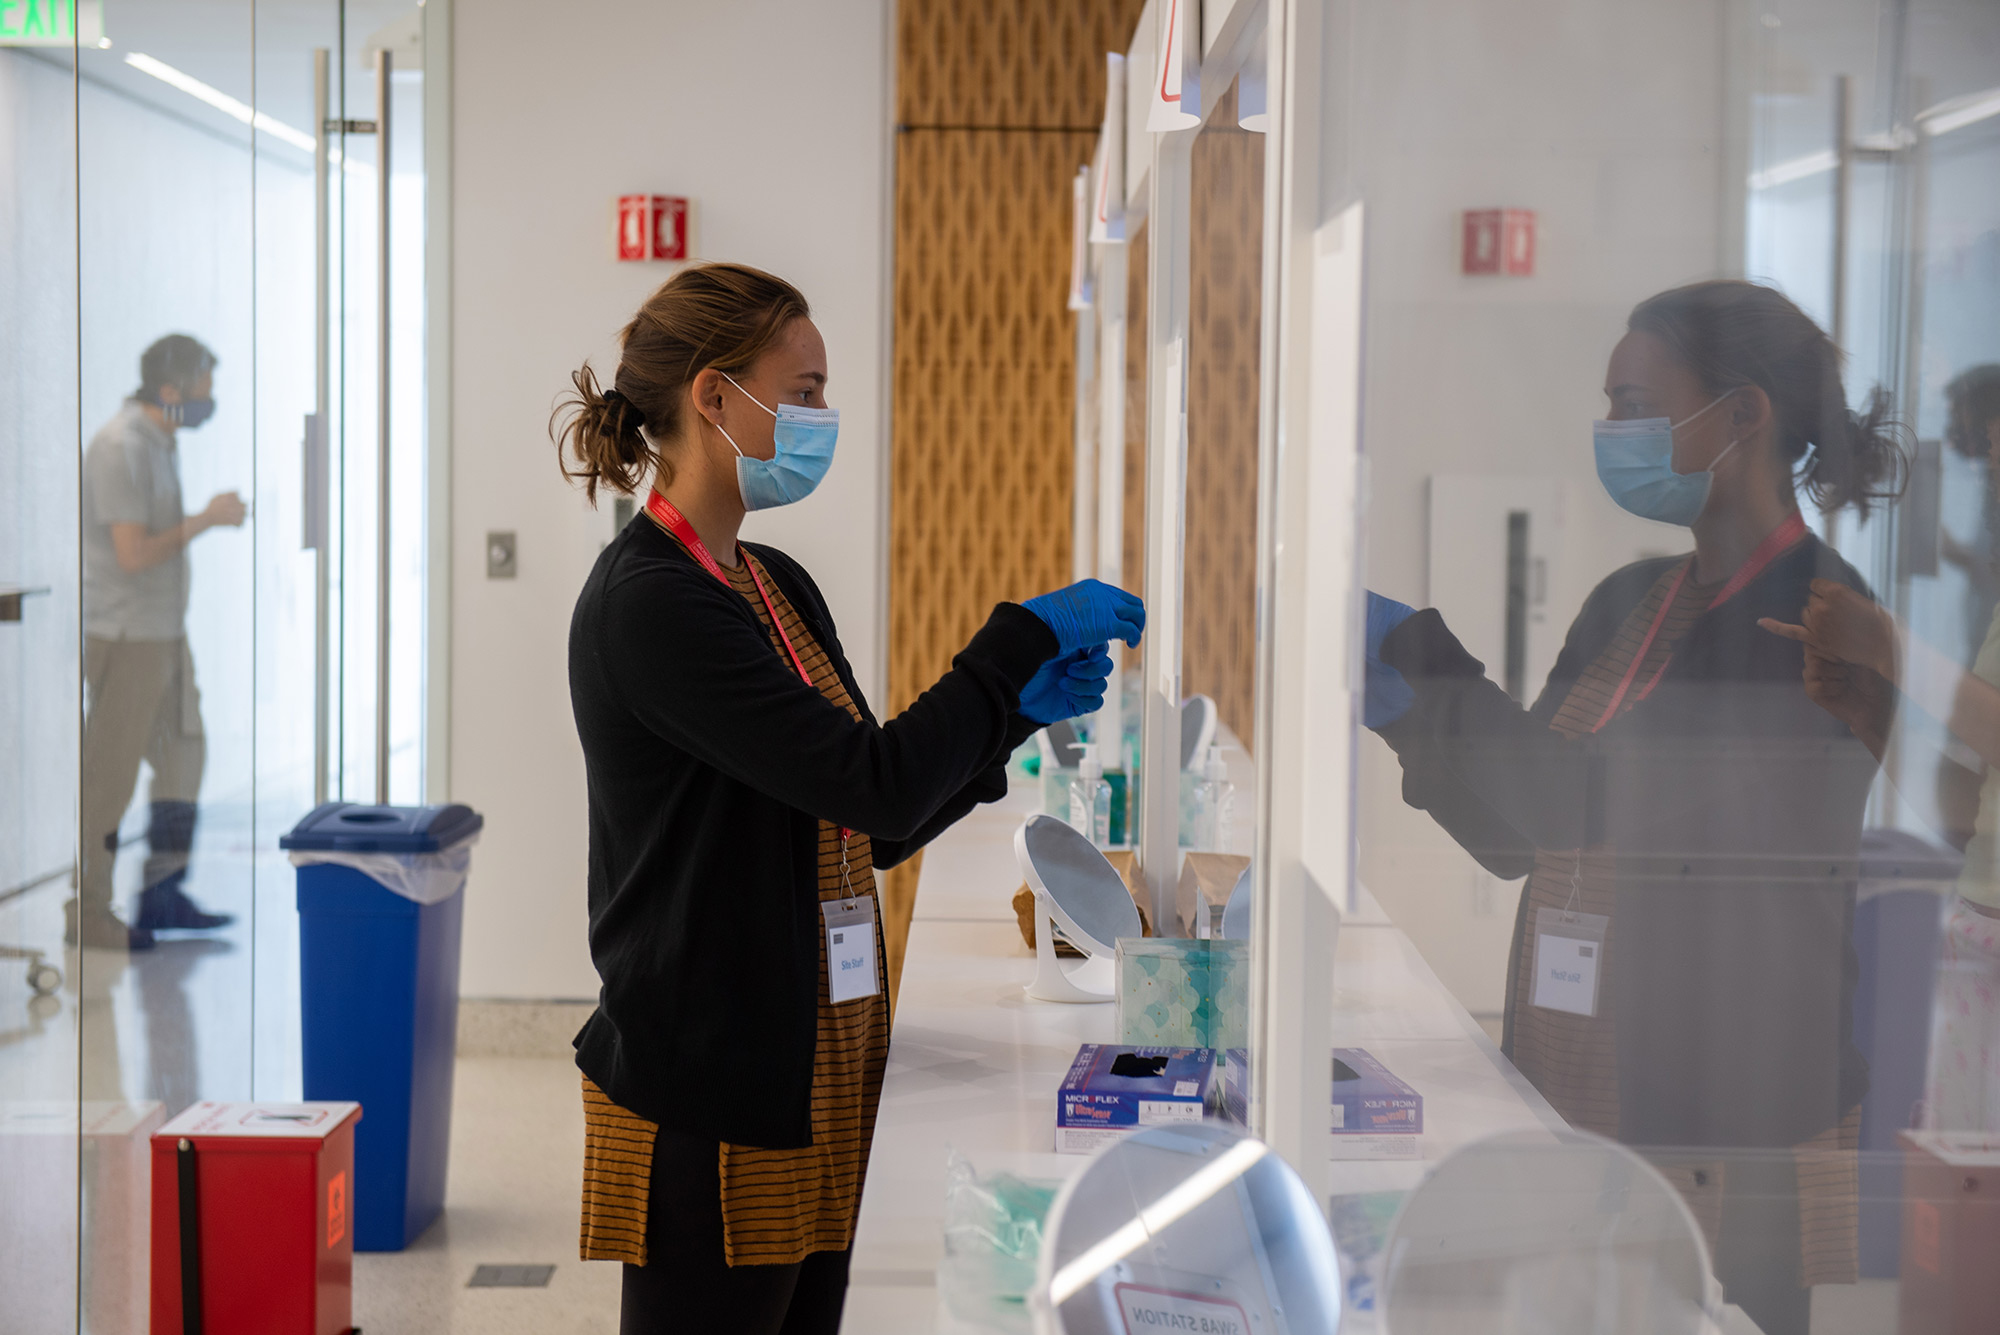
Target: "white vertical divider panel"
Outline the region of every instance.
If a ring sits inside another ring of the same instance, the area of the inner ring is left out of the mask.
[[[1179,864],[1181,613],[1184,596],[1182,569],[1185,524],[1186,390],[1186,337],[1188,312],[1191,149],[1196,129],[1153,134],[1149,221],[1146,531],[1147,617],[1142,698],[1139,864],[1147,888],[1149,915],[1161,934],[1173,933]]]
[[[1098,410],[1096,576],[1108,584],[1121,585],[1124,579],[1123,562],[1125,466],[1128,252],[1124,244],[1093,245],[1099,264],[1094,310],[1098,323]],[[1101,743],[1109,737],[1109,748],[1099,751],[1106,768],[1121,766],[1124,643],[1114,640],[1109,646],[1114,668],[1106,684],[1105,704],[1094,722],[1093,735]]]
[[[1352,881],[1352,783],[1325,780],[1353,773],[1353,706],[1347,665],[1352,659],[1359,515],[1352,501],[1358,454],[1351,415],[1344,433],[1314,418],[1316,380],[1321,375],[1314,317],[1319,240],[1323,0],[1270,0],[1267,22],[1267,140],[1259,436],[1257,798],[1251,1015],[1253,1128],[1298,1171],[1325,1210],[1329,1189],[1332,962],[1338,918],[1329,895],[1344,898]],[[1341,853],[1330,885],[1315,878],[1305,859],[1309,831]],[[1343,708],[1347,724],[1315,738],[1303,724],[1320,710]],[[1312,504],[1316,479],[1331,503],[1345,482],[1350,504]],[[1336,609],[1315,622],[1313,610]]]
[[[1097,379],[1096,357],[1097,313],[1090,305],[1075,312],[1075,392],[1073,430],[1074,439],[1072,580],[1081,580],[1095,575],[1098,554],[1096,536],[1099,505],[1096,491],[1100,469],[1097,456]]]

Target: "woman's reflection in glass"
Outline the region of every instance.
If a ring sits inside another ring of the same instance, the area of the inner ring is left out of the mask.
[[[1639,561],[1605,576],[1584,603],[1539,700],[1524,709],[1468,654],[1435,610],[1413,611],[1370,594],[1368,721],[1399,755],[1405,800],[1428,813],[1496,877],[1525,878],[1508,964],[1504,1051],[1570,1123],[1640,1147],[1680,1187],[1709,1236],[1726,1294],[1772,1335],[1808,1328],[1811,1284],[1854,1279],[1858,1114],[1868,1075],[1852,1034],[1854,880],[1865,802],[1878,763],[1869,745],[1889,729],[1887,684],[1856,673],[1850,713],[1837,719],[1807,697],[1802,646],[1759,628],[1760,619],[1794,620],[1816,578],[1867,595],[1861,576],[1806,527],[1796,499],[1802,490],[1824,510],[1861,507],[1895,490],[1903,469],[1879,392],[1862,415],[1848,410],[1837,347],[1776,290],[1736,280],[1668,290],[1638,305],[1608,363],[1609,414],[1594,430],[1599,475],[1616,502],[1637,514],[1692,528],[1693,553]]]

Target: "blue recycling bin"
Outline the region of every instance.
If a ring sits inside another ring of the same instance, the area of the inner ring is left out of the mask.
[[[466,806],[388,807],[333,803],[319,806],[279,841],[295,854],[300,921],[304,1099],[359,1101],[365,1115],[356,1130],[351,1216],[356,1251],[400,1251],[435,1220],[444,1206],[452,1093],[466,842],[483,827],[483,817]]]

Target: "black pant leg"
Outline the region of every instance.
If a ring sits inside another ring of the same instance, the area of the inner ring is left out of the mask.
[[[1800,1284],[1801,1220],[1795,1164],[1789,1150],[1739,1151],[1727,1161],[1725,1202],[1714,1263],[1725,1292],[1725,1300],[1742,1308],[1766,1335],[1809,1335],[1811,1291]]]
[[[691,1330],[731,1335],[778,1335],[784,1330],[802,1265],[728,1266],[724,1252],[717,1143],[662,1129],[656,1135],[650,1179],[646,1266],[623,1266],[620,1335],[683,1335]]]
[[[838,1335],[848,1285],[851,1249],[837,1252],[820,1252],[809,1255],[800,1265],[796,1286],[779,1335]]]

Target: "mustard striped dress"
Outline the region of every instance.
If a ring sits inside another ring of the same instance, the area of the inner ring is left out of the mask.
[[[820,936],[819,1006],[811,1099],[812,1145],[796,1149],[774,1149],[721,1143],[718,1150],[725,1257],[730,1265],[794,1264],[815,1252],[844,1250],[851,1245],[886,1062],[890,1026],[879,909],[876,942],[877,989],[874,996],[830,1003],[824,932]],[[584,1076],[586,1136],[580,1252],[583,1259],[647,1264],[646,1231],[651,1164],[656,1124],[618,1106]],[[845,878],[839,828],[819,822],[817,893],[821,904],[842,898],[875,891],[869,836],[856,832],[848,842]],[[860,713],[833,664],[766,568],[758,563],[755,570],[812,682],[828,700],[858,718]],[[771,623],[749,566],[756,558],[745,551],[743,566],[723,571],[768,630]],[[782,641],[772,632],[773,651],[785,655]]]
[[[1531,937],[1517,926],[1507,981],[1506,1022],[1510,1058],[1570,1125],[1616,1139],[1619,1133],[1615,1010],[1610,988],[1600,990],[1596,1017],[1530,1005],[1533,963]],[[1696,583],[1685,562],[1667,567],[1597,658],[1587,665],[1552,717],[1550,727],[1571,740],[1589,734],[1604,714],[1682,569],[1688,572],[1634,676],[1620,712],[1629,708],[1724,585]],[[1853,1283],[1858,1274],[1858,1153],[1859,1106],[1836,1125],[1794,1148],[1802,1225],[1800,1284]],[[1539,908],[1567,909],[1608,917],[1605,969],[1616,970],[1618,957],[1614,849],[1537,850],[1519,923],[1532,924]],[[1718,1238],[1727,1183],[1726,1160],[1690,1162],[1684,1154],[1658,1164],[1685,1197],[1713,1247]]]

